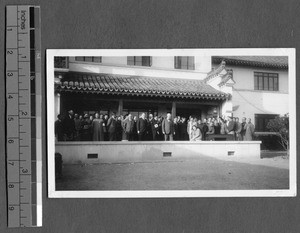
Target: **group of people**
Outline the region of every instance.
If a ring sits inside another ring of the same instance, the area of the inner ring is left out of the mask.
[[[142,112],[139,118],[130,114],[118,116],[113,112],[110,117],[107,114],[103,115],[96,113],[93,115],[83,114],[85,115],[74,114],[73,110],[69,110],[67,116],[58,115],[55,124],[55,135],[57,141],[120,141],[124,140],[133,141],[153,141],[160,140],[171,141],[175,140],[186,141],[192,141],[211,140],[209,135],[227,134],[232,135],[232,139],[241,141],[244,140],[248,141],[253,139],[254,127],[249,117],[248,122],[244,117],[240,123],[238,117],[228,117],[225,119],[221,117],[215,118],[210,118],[201,120],[191,116],[187,119],[184,117],[177,116],[173,118],[169,112],[165,118],[151,115],[150,113],[147,119],[146,114]]]
[[[187,129],[189,136],[190,141],[211,140],[213,135],[230,135],[232,140],[241,141],[253,141],[255,128],[252,122],[251,123],[251,118],[246,119],[245,117],[242,118],[242,122],[240,122],[238,117],[231,117],[229,116],[225,118],[220,117],[216,118],[210,118],[201,120],[196,118],[190,117],[187,125]]]

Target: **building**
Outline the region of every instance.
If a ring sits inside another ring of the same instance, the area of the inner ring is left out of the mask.
[[[251,118],[255,126],[257,132],[262,132],[267,131],[266,127],[269,120],[273,119],[277,116],[289,113],[289,88],[288,65],[288,56],[278,56],[274,57],[268,56],[253,56],[249,57],[245,56],[236,56],[228,57],[212,57],[212,66],[215,73],[223,73],[225,69],[229,70],[233,75],[234,83],[232,87],[232,112],[233,116]]]
[[[130,113],[137,116],[142,112],[165,116],[167,112],[171,112],[173,116],[178,115],[188,117],[192,115],[198,118],[216,117],[226,115],[230,116],[251,118],[255,124],[257,131],[265,131],[268,120],[288,112],[288,57],[249,57],[245,56],[237,57],[221,57],[199,56],[192,57],[174,56],[144,56],[110,57],[55,57],[55,114],[64,113],[71,108],[79,114],[100,112],[102,114],[108,114],[115,112],[119,115]]]

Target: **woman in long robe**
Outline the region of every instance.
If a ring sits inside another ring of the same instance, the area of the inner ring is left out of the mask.
[[[97,112],[95,115],[95,118],[92,123],[93,140],[94,141],[104,141],[104,137],[103,124],[104,123],[103,119],[99,118],[99,114]]]
[[[255,128],[253,124],[252,125],[251,120],[249,117],[248,121],[249,122],[245,124],[244,129],[245,130],[244,141],[252,141],[253,139]]]

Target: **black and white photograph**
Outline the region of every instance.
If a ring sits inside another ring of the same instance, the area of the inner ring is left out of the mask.
[[[74,50],[47,50],[47,135],[48,157],[48,197],[86,197],[101,198],[113,197],[198,197],[255,196],[296,196],[296,144],[295,49],[172,49]]]
[[[299,165],[300,143],[299,111],[300,107],[300,42],[300,1],[268,0],[241,1],[169,0],[162,1],[132,0],[46,1],[2,0],[0,4],[2,11],[0,25],[1,58],[0,99],[0,149],[2,156],[0,163],[0,233],[40,232],[45,233],[96,233],[136,233],[300,233]]]

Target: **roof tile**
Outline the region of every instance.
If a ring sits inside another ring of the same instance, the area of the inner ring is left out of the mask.
[[[69,91],[84,92],[92,91],[98,93],[123,94],[127,95],[130,93],[137,93],[134,95],[143,96],[149,96],[154,94],[158,96],[165,96],[176,98],[181,97],[188,98],[211,99],[215,98],[220,99],[227,99],[228,94],[217,90],[207,84],[202,80],[177,79],[173,78],[163,78],[139,76],[132,76],[109,74],[96,74],[73,72],[68,72],[63,78],[60,84],[56,85],[56,89],[59,91]]]
[[[225,61],[227,65],[236,65],[245,66],[262,67],[280,69],[288,69],[288,57],[286,56],[213,56],[212,58],[212,62],[215,63],[219,63],[223,61]]]

